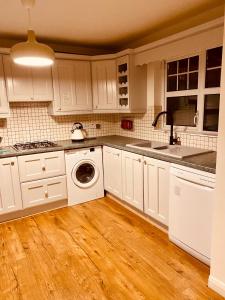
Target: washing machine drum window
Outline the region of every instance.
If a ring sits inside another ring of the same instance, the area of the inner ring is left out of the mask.
[[[87,188],[91,186],[96,183],[97,180],[99,175],[99,171],[93,162],[89,161],[83,161],[74,166],[74,167],[72,171],[72,178],[74,183],[78,186],[83,188]]]

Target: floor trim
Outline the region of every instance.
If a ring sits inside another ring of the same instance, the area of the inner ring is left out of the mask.
[[[215,276],[210,275],[209,278],[208,282],[208,286],[213,290],[220,294],[221,296],[225,297],[225,283],[214,277]]]

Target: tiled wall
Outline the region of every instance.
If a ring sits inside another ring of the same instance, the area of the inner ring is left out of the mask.
[[[11,145],[20,142],[43,140],[47,139],[52,141],[57,140],[62,140],[70,138],[71,129],[74,122],[82,122],[87,129],[88,134],[90,137],[114,134],[115,124],[114,115],[102,115],[98,114],[73,116],[62,116],[53,117],[48,114],[48,103],[40,103],[18,103],[10,104],[11,117],[6,120],[0,120],[0,135],[3,139],[1,145]],[[100,129],[94,129],[90,128],[93,123],[102,125]]]
[[[6,120],[0,120],[0,134],[3,138],[2,145],[10,145],[19,142],[23,142],[48,139],[53,141],[55,140],[70,139],[70,131],[74,122],[81,122],[87,130],[89,137],[115,134],[150,140],[156,140],[166,142],[168,141],[169,132],[165,132],[161,130],[155,130],[151,125],[156,114],[161,111],[161,107],[150,107],[147,113],[143,114],[132,114],[128,115],[120,114],[96,114],[75,116],[53,117],[48,114],[48,103],[16,103],[10,104],[11,108],[11,117]],[[183,145],[192,146],[216,150],[217,137],[204,136],[193,134],[183,133],[179,135]],[[120,128],[121,119],[127,117],[134,121],[134,130],[130,131],[124,130]],[[97,123],[101,125],[101,129],[94,129],[90,126]]]

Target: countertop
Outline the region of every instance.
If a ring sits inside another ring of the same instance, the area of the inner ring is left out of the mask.
[[[76,149],[89,147],[100,146],[104,145],[131,152],[161,160],[181,165],[212,173],[216,173],[216,152],[214,151],[209,153],[197,155],[182,159],[178,159],[144,150],[140,149],[133,148],[125,145],[128,144],[143,141],[143,140],[132,138],[114,135],[110,136],[104,136],[95,138],[91,138],[86,140],[82,142],[73,142],[70,140],[65,140],[53,141],[59,146],[51,148],[28,150],[21,152],[19,152],[9,147],[3,147],[11,151],[0,155],[0,159],[3,158],[17,156],[47,152],[55,151]]]

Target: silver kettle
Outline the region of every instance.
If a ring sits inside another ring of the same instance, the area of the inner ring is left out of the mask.
[[[77,122],[73,124],[71,132],[71,140],[74,141],[83,141],[86,136],[86,135],[84,131],[83,126],[81,123]]]

